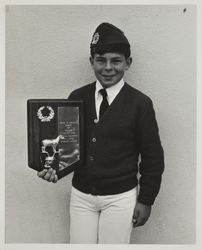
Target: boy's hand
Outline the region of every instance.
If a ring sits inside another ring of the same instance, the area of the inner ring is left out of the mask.
[[[49,182],[57,183],[56,182],[58,181],[58,177],[56,173],[56,172],[57,171],[52,168],[48,168],[50,169],[45,169],[39,172],[37,172],[38,177],[39,177]]]
[[[134,210],[133,219],[133,227],[136,227],[144,225],[148,219],[150,215],[151,211],[151,206],[149,205],[145,205],[141,203],[137,202],[137,203]]]

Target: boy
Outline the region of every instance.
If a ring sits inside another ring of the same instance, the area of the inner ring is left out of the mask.
[[[163,151],[158,132],[158,128],[151,99],[123,81],[124,72],[130,68],[132,61],[129,42],[121,30],[109,23],[103,23],[98,26],[93,35],[90,47],[91,54],[90,62],[96,77],[96,82],[87,85],[72,92],[68,100],[84,100],[85,138],[85,164],[75,171],[72,182],[72,189],[70,203],[70,243],[129,243],[132,226],[137,227],[145,224],[151,213],[151,207],[159,191],[164,165]],[[57,182],[57,176],[52,168],[38,173],[39,177],[51,182]],[[139,192],[137,188],[138,182],[137,175],[138,171],[140,173]],[[139,155],[141,159],[139,164]]]

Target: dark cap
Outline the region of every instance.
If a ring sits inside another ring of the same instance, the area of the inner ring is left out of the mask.
[[[114,45],[123,45],[129,47],[130,47],[130,45],[127,38],[125,37],[124,33],[120,29],[109,23],[101,23],[96,29],[93,35],[92,40],[90,46],[90,48],[103,48],[107,46]]]

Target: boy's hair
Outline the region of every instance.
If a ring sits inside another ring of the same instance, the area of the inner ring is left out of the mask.
[[[117,43],[116,45],[112,45],[101,47],[95,47],[90,49],[90,53],[93,58],[94,58],[94,55],[97,54],[102,55],[106,53],[119,53],[124,55],[126,60],[128,58],[129,58],[131,54],[131,51],[129,46],[126,46],[122,44],[118,45]]]

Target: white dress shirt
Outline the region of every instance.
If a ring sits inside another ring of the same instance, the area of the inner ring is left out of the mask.
[[[107,98],[109,105],[111,104],[120,91],[124,85],[123,77],[118,83],[110,87],[106,88],[107,94]],[[99,81],[97,79],[96,83],[95,98],[95,104],[97,117],[99,120],[99,111],[101,103],[103,98],[101,93],[98,91],[103,88]]]

